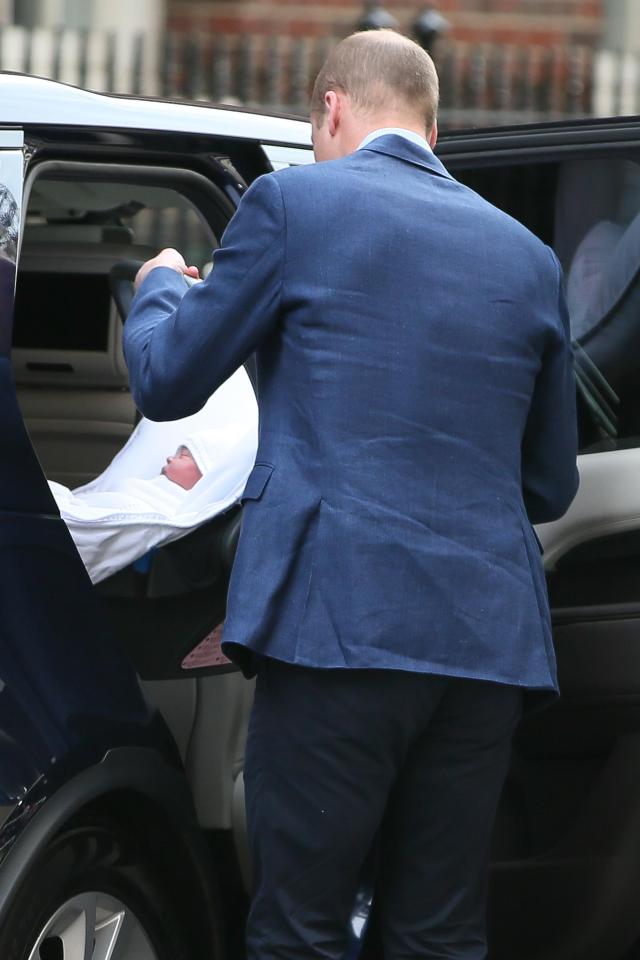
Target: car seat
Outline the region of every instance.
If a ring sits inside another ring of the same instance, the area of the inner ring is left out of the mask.
[[[240,529],[241,509],[237,504],[184,537],[165,545],[94,587],[117,636],[126,646],[149,695],[166,720],[180,752],[191,788],[200,826],[207,829],[232,830],[236,817],[237,797],[241,791],[246,735],[253,694],[253,683],[246,680],[236,666],[220,654],[220,634],[225,615],[228,581]]]
[[[117,633],[125,643],[140,675],[145,679],[169,679],[184,676],[186,672],[203,674],[226,672],[235,669],[229,662],[184,661],[224,620],[228,582],[240,530],[241,508],[235,505],[183,537],[154,550],[126,568],[95,585]]]

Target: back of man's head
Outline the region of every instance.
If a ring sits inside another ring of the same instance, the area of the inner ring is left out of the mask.
[[[426,136],[430,133],[436,119],[439,88],[437,74],[431,57],[416,43],[390,29],[356,33],[341,41],[332,51],[320,71],[314,85],[311,104],[311,114],[321,125],[326,109],[325,96],[330,91],[338,91],[348,96],[354,110],[369,118],[385,117],[412,118],[423,127]]]

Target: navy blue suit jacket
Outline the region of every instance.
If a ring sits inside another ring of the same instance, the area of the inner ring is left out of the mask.
[[[208,280],[188,290],[181,275],[167,268],[153,269],[142,285],[125,328],[125,348],[134,399],[145,416],[158,420],[179,418],[197,411],[211,394],[253,351],[257,351],[260,418],[259,452],[245,490],[242,532],[231,581],[224,649],[247,668],[248,650],[308,666],[390,668],[488,680],[552,690],[557,680],[540,552],[530,523],[555,519],[566,510],[577,489],[575,394],[560,271],[555,255],[524,227],[454,180],[433,154],[397,135],[386,135],[344,159],[262,176],[248,191],[226,232]]]

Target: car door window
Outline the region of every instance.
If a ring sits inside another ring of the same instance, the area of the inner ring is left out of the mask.
[[[87,165],[85,169],[59,170],[36,179],[29,194],[16,295],[16,312],[13,333],[13,363],[19,399],[31,438],[47,477],[71,488],[92,479],[105,468],[125,442],[136,422],[136,412],[128,391],[128,376],[122,352],[121,325],[110,295],[109,270],[117,259],[146,260],[164,246],[179,246],[190,263],[205,267],[219,241],[198,207],[167,179],[167,183],[149,182],[136,169],[102,178]]]
[[[640,396],[637,385],[640,362],[640,162],[634,157],[580,158],[560,164],[556,206],[557,214],[557,248],[565,269],[566,289],[576,361],[576,372],[583,405],[581,447],[586,450],[640,445]]]
[[[561,161],[551,156],[503,166],[485,167],[460,171],[460,179],[518,220],[554,249],[563,268],[573,350],[578,400],[580,448],[583,453],[640,446],[640,393],[637,388],[640,360],[640,158],[633,154],[583,155]]]
[[[3,461],[12,468],[0,472],[0,509],[7,517],[11,512],[28,513],[39,512],[45,514],[50,511],[53,502],[48,490],[38,475],[37,462],[28,441],[16,399],[13,373],[10,362],[11,337],[14,301],[15,265],[22,204],[24,158],[22,150],[23,140],[22,131],[0,131],[0,399],[0,419],[3,441]]]

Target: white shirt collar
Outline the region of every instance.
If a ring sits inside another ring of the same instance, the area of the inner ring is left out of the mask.
[[[387,128],[381,128],[373,131],[366,136],[359,145],[357,149],[361,149],[369,144],[374,140],[382,136],[391,135],[391,134],[401,136],[414,143],[431,152],[431,148],[427,140],[419,134],[413,131],[402,128],[389,127]]]

